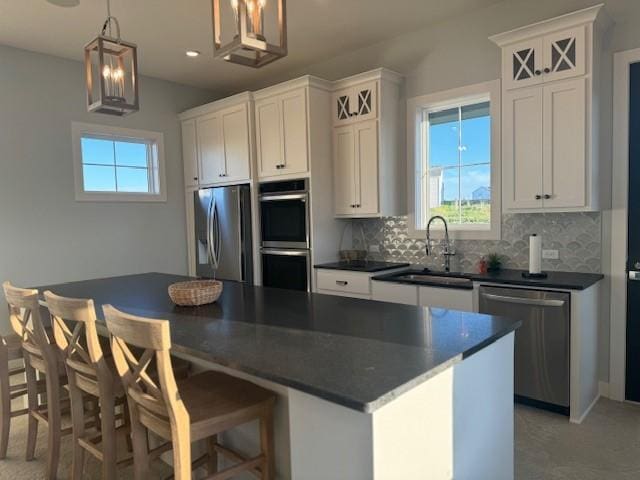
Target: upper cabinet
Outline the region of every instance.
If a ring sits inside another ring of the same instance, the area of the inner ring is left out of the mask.
[[[336,82],[334,93],[332,97],[333,138],[334,212],[337,217],[376,217],[402,214],[405,178],[405,165],[399,148],[403,131],[402,118],[399,114],[399,100],[402,77],[385,69],[379,69]]]
[[[491,37],[502,49],[503,116],[502,121],[502,188],[503,210],[507,212],[551,212],[596,211],[606,207],[601,197],[603,170],[598,150],[599,122],[594,112],[598,112],[599,58],[600,40],[609,23],[600,5]]]
[[[358,121],[368,120],[377,118],[377,94],[378,82],[372,81],[334,91],[332,102],[333,106],[333,122],[334,126],[338,126]]]
[[[252,149],[251,126],[252,103],[250,93],[245,93],[186,112],[182,116],[182,133],[185,186],[189,188],[219,184],[248,182],[251,178]]]
[[[199,181],[198,160],[197,145],[196,128],[196,124],[194,119],[182,121],[182,136],[183,158],[184,176],[185,186],[189,187],[193,187],[197,186]]]
[[[255,103],[256,121],[256,139],[258,170],[259,178],[296,174],[307,174],[309,169],[308,134],[309,125],[307,103],[307,87],[302,87],[281,93],[277,93],[257,99]]]
[[[512,89],[584,75],[586,71],[585,38],[585,25],[576,27],[533,38],[503,47],[503,71],[502,76],[505,89]]]

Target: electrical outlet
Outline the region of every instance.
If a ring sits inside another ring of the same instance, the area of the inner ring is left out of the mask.
[[[369,251],[372,253],[378,253],[380,252],[380,248],[379,245],[370,245],[369,247]]]
[[[547,259],[551,259],[555,260],[559,259],[559,254],[558,250],[543,250],[542,253],[542,258]]]

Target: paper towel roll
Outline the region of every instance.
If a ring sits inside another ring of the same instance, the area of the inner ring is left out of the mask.
[[[542,246],[541,237],[533,233],[530,237],[529,271],[530,274],[537,274],[541,273],[542,251]]]

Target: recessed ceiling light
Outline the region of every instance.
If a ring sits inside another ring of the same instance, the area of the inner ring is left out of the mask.
[[[200,55],[200,52],[196,50],[187,50],[186,53],[187,56],[190,57],[196,57]]]

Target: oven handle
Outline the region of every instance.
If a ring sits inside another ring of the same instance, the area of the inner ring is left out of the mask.
[[[294,200],[301,200],[305,203],[308,198],[308,193],[302,193],[298,194],[293,194],[271,195],[260,195],[260,201],[271,201]]]
[[[274,249],[270,249],[266,248],[261,250],[261,253],[266,254],[278,255],[289,256],[309,256],[309,252],[305,250],[290,250]]]

